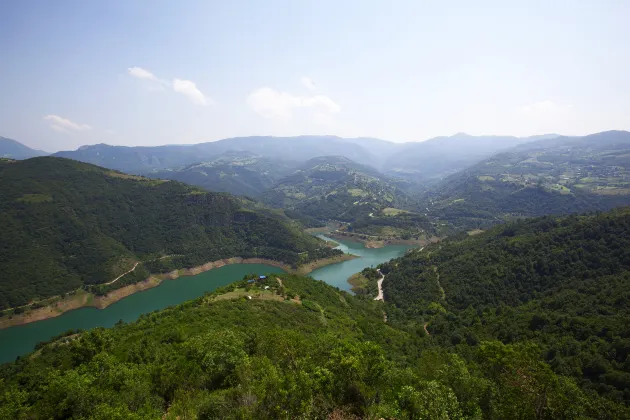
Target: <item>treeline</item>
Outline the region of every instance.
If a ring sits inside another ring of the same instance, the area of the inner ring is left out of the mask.
[[[385,300],[391,304],[387,310],[391,323],[417,331],[425,324],[436,344],[466,354],[476,349],[483,340],[498,339],[505,343],[535,342],[540,348],[540,354],[555,372],[575,378],[583,389],[594,391],[618,403],[630,403],[630,228],[630,209],[624,208],[607,213],[558,218],[546,217],[496,227],[483,234],[470,237],[456,237],[382,265],[381,270],[387,274],[384,286]]]
[[[144,315],[136,323],[64,335],[55,341],[41,345],[37,353],[0,367],[0,418],[71,418],[84,419],[202,418],[326,418],[533,419],[580,418],[623,419],[630,415],[625,407],[580,389],[571,378],[555,374],[540,357],[540,349],[532,344],[505,345],[498,341],[483,342],[465,357],[436,348],[431,338],[384,324],[381,304],[364,298],[357,298],[310,278],[282,275],[279,293],[286,295],[285,300],[241,299],[222,300],[215,297],[249,286],[245,280],[209,295],[162,311]]]
[[[322,247],[321,241],[302,232],[285,217],[244,207],[239,199],[224,193],[208,193],[176,182],[153,180],[132,176],[61,158],[44,157],[0,165],[0,255],[0,309],[23,305],[33,300],[62,294],[82,287],[106,283],[132,268],[136,261],[148,261],[171,255],[177,256],[144,265],[148,271],[189,267],[228,257],[260,257],[296,264],[307,255],[333,255],[335,251]],[[112,286],[118,287],[134,277],[125,277]]]

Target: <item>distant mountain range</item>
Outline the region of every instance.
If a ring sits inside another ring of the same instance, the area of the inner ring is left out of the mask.
[[[210,191],[227,192],[238,195],[245,195],[251,197],[257,197],[264,191],[274,186],[279,180],[295,171],[301,163],[263,157],[250,152],[240,151],[228,151],[210,160],[185,166],[180,168],[173,168],[157,170],[146,174],[153,178],[175,180],[200,187]]]
[[[459,133],[449,137],[436,137],[423,142],[400,144],[396,151],[388,155],[381,169],[387,173],[395,173],[401,176],[425,182],[433,180],[437,181],[441,178],[466,168],[500,151],[509,149],[518,145],[538,140],[557,138],[558,134],[551,134],[521,138],[510,136],[474,136],[463,133]]]
[[[610,131],[582,137],[560,137],[527,143],[495,155],[447,178],[430,189],[423,200],[429,215],[444,219],[457,226],[481,226],[512,217],[529,217],[550,214],[562,214],[595,210],[606,210],[617,206],[630,204],[630,133],[623,131]]]
[[[32,157],[43,156],[49,154],[43,151],[32,149],[14,140],[4,137],[0,137],[0,158],[21,159],[27,159]]]
[[[174,145],[142,147],[111,146],[103,144],[83,146],[74,151],[56,152],[54,156],[69,158],[130,173],[143,174],[166,169],[180,168],[211,161],[227,152],[249,152],[263,158],[292,162],[303,162],[319,156],[343,156],[358,163],[371,166],[381,171],[421,181],[436,179],[446,176],[473,164],[499,151],[539,139],[541,136],[523,138],[503,136],[471,136],[464,133],[449,137],[438,137],[422,142],[398,143],[372,138],[343,138],[332,136],[265,137],[241,137],[191,145]],[[551,138],[558,136],[551,134],[542,137]]]

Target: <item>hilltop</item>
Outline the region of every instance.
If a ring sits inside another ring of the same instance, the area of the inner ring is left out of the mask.
[[[324,156],[309,160],[293,174],[280,180],[273,188],[262,195],[262,200],[273,206],[290,209],[317,219],[324,220],[354,221],[359,217],[386,207],[409,207],[412,202],[403,191],[404,182],[385,176],[372,167],[357,163],[343,156]]]
[[[15,140],[3,137],[0,137],[0,158],[21,159],[27,159],[32,157],[43,156],[48,154],[48,153],[30,148]]]

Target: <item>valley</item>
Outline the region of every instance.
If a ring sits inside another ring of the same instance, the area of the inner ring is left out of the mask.
[[[273,1],[269,2],[112,0],[70,1],[0,1],[0,93],[0,420],[630,420],[630,60],[628,54],[630,2],[387,2]]]
[[[279,262],[261,259],[249,259],[235,258],[213,262],[197,267],[149,277],[143,281],[120,288],[100,297],[80,290],[65,298],[43,307],[15,315],[0,317],[0,342],[13,344],[1,347],[0,363],[7,362],[33,350],[34,346],[68,330],[88,329],[101,326],[110,327],[120,320],[131,322],[141,315],[198,297],[219,287],[237,281],[245,275],[253,273],[275,273],[286,272],[304,275],[309,274],[314,278],[320,279],[343,290],[350,290],[347,280],[357,268],[381,263],[402,255],[409,248],[404,246],[387,247],[380,250],[368,250],[354,242],[343,241],[337,245],[343,251],[343,255],[320,260],[295,269]]]
[[[307,155],[325,150],[326,144],[313,141],[299,159],[269,155],[269,150],[224,150],[206,160],[174,167],[166,160],[123,172],[54,156],[0,161],[1,216],[5,229],[1,231],[0,268],[12,275],[0,281],[0,342],[0,362],[11,362],[0,366],[0,410],[19,391],[34,401],[47,394],[34,382],[16,384],[13,372],[33,380],[33,369],[66,378],[76,376],[114,397],[108,402],[82,394],[93,412],[115,405],[127,416],[140,410],[130,403],[120,404],[119,394],[88,371],[104,357],[120,369],[145,369],[143,401],[168,401],[168,413],[232,413],[242,409],[240,387],[263,383],[261,378],[248,383],[243,371],[256,372],[252,360],[284,379],[264,386],[284,391],[289,377],[302,377],[310,383],[290,386],[312,405],[290,407],[282,396],[283,409],[296,415],[342,409],[365,416],[414,413],[433,395],[447,400],[421,409],[433,416],[475,417],[477,412],[493,418],[536,417],[532,410],[616,419],[628,417],[627,316],[624,304],[628,290],[626,247],[629,195],[625,190],[629,138],[626,132],[609,132],[579,138],[559,137],[517,141],[459,171],[460,163],[425,174],[378,170],[369,153],[359,153],[361,142],[337,139],[358,162],[343,154]],[[269,336],[290,337],[289,354],[309,354],[322,359],[306,371],[268,353]],[[359,371],[338,371],[322,360],[358,355]],[[10,413],[52,413],[55,409],[43,402],[23,404]],[[195,397],[182,397],[186,379],[174,372],[158,380],[155,376],[174,363],[193,383],[185,386]],[[252,416],[270,417],[278,413],[261,401],[247,409]],[[386,159],[388,144],[373,139],[366,142]],[[209,357],[209,343],[224,342],[229,348]],[[402,403],[401,396],[413,389],[413,407]],[[147,404],[142,413],[162,413],[158,405]],[[380,364],[387,369],[373,377],[370,368]],[[249,391],[266,402],[272,397],[259,391]],[[447,146],[468,137],[443,138]],[[163,381],[172,381],[169,392],[157,387]],[[328,383],[317,380],[324,365]],[[44,379],[47,388],[56,386],[58,379]],[[566,404],[566,395],[574,395],[578,404]],[[198,402],[220,397],[220,405]],[[188,159],[168,151],[169,160]],[[235,356],[229,367],[214,368]],[[454,369],[447,377],[435,368]],[[305,343],[317,341],[317,352]],[[82,409],[74,406],[67,413],[80,413]],[[358,391],[364,403],[352,400]]]

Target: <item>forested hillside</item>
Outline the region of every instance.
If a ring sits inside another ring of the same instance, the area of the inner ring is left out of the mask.
[[[175,180],[200,187],[209,191],[222,192],[227,192],[232,194],[256,197],[266,190],[272,188],[279,180],[293,172],[298,165],[294,162],[287,162],[282,160],[262,157],[249,152],[226,152],[211,160],[182,167],[155,171],[145,174],[148,176],[154,178]]]
[[[597,210],[609,210],[617,206],[630,204],[630,133],[623,131],[611,131],[582,137],[561,137],[523,144],[504,153],[498,154],[444,180],[426,193],[423,202],[429,216],[443,220],[456,227],[475,228],[518,217],[532,217],[553,214],[563,214]]]
[[[264,201],[277,207],[286,208],[320,220],[328,220],[353,221],[360,217],[387,207],[410,207],[413,202],[403,191],[406,182],[387,177],[371,167],[354,162],[342,156],[324,156],[309,160],[293,174],[281,180],[273,188],[262,195]]]
[[[497,339],[509,344],[534,343],[540,347],[539,353],[556,373],[573,377],[583,389],[597,393],[619,403],[630,404],[630,252],[630,208],[622,208],[608,213],[560,218],[546,217],[496,227],[480,235],[455,237],[385,264],[380,269],[387,275],[383,285],[389,320],[392,324],[418,330],[426,328],[436,344],[463,354],[474,352],[484,340]]]
[[[38,351],[11,364],[0,366],[0,418],[161,419],[327,418],[332,419],[384,418],[409,419],[535,419],[579,418],[622,419],[630,415],[627,408],[580,389],[571,378],[555,374],[541,359],[539,349],[531,344],[505,345],[497,341],[482,342],[464,358],[435,346],[433,339],[383,323],[382,304],[363,298],[357,298],[314,279],[285,275],[254,283],[242,281],[198,299],[155,313],[144,315],[135,323],[65,335],[40,346]]]
[[[293,264],[341,252],[324,247],[318,239],[304,233],[278,213],[244,207],[243,201],[222,193],[208,193],[177,182],[156,180],[133,176],[66,159],[44,157],[20,161],[0,161],[0,271],[0,309],[22,305],[32,300],[70,292],[78,288],[108,282],[131,269],[136,262],[145,262],[111,287],[145,279],[150,271],[163,271],[193,266],[228,257],[262,257]]]

